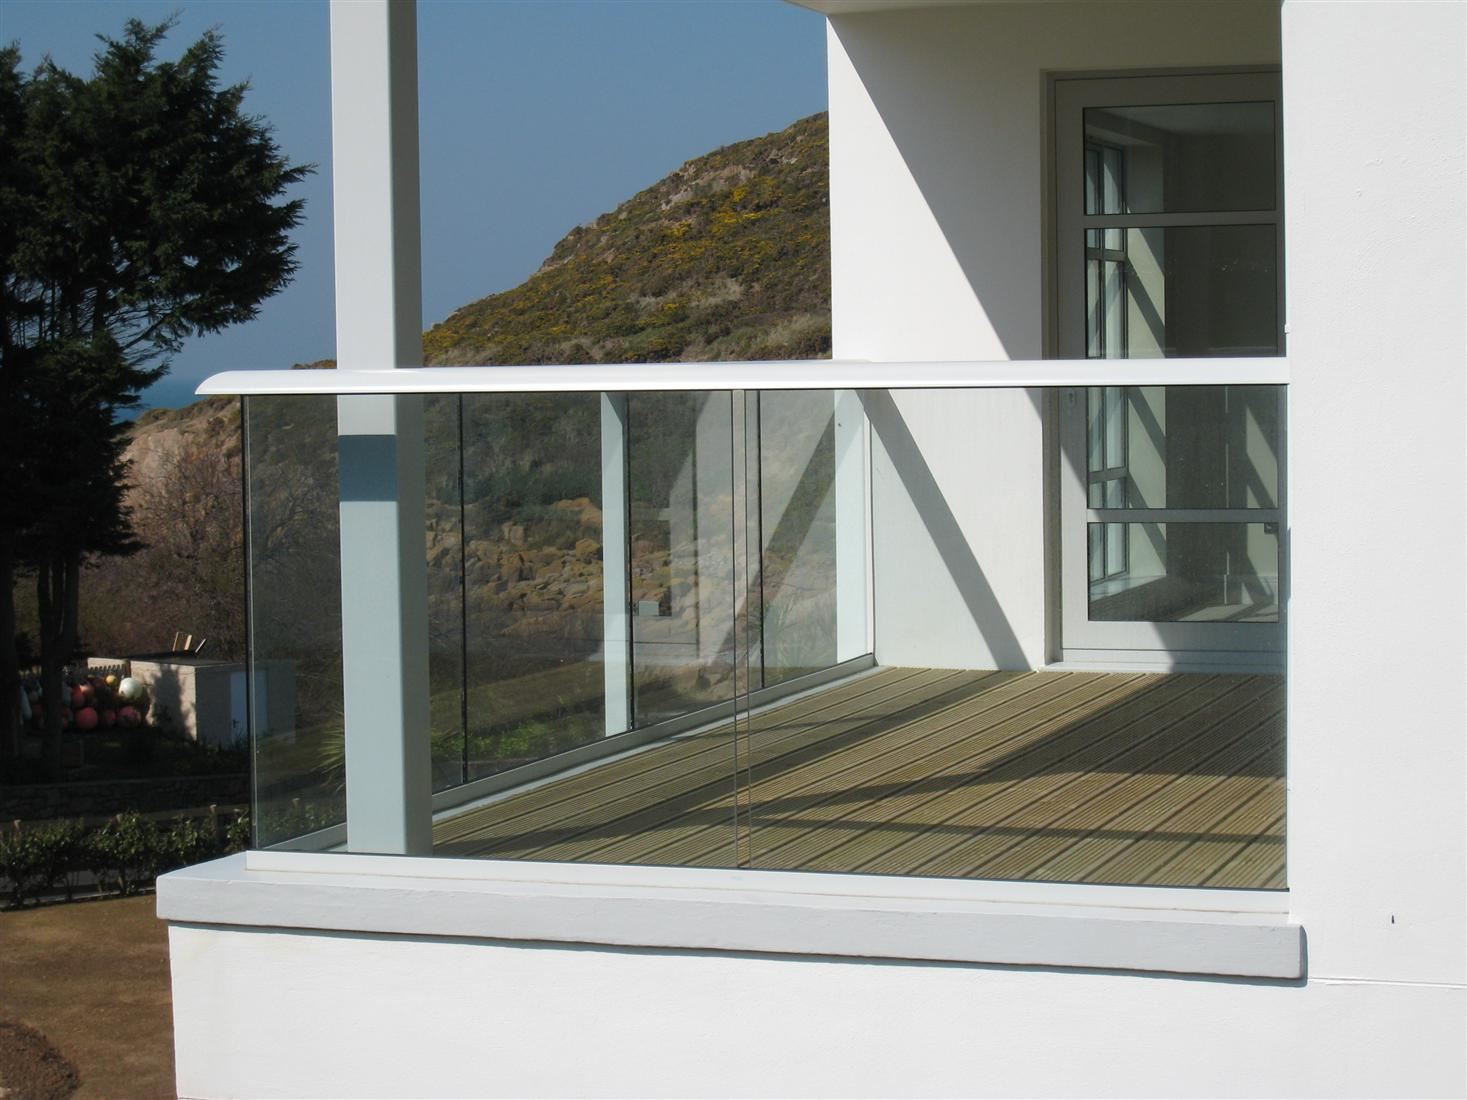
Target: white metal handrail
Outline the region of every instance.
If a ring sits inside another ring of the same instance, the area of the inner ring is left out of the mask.
[[[758,390],[1037,388],[1084,386],[1288,385],[1288,359],[1281,357],[1205,358],[899,362],[837,360],[468,367],[439,367],[362,370],[343,369],[231,371],[210,376],[197,388],[198,395],[297,395],[496,392],[503,393]]]

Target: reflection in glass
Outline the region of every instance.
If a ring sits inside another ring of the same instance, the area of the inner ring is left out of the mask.
[[[1096,107],[1085,110],[1086,214],[1230,211],[1269,211],[1276,207],[1275,132],[1274,104],[1270,102]]]
[[[462,407],[458,395],[424,395],[425,446],[425,546],[427,570],[431,755],[434,792],[464,783],[466,754],[465,635],[466,584],[461,483],[462,465]]]
[[[635,393],[627,398],[634,723],[641,726],[732,698],[735,677],[732,397],[727,393]]]
[[[256,845],[267,848],[344,821],[344,740],[336,399],[332,396],[261,396],[245,399],[245,472],[247,497],[251,692],[250,741],[254,772],[253,813]]]
[[[597,394],[468,394],[463,396],[463,535],[466,605],[467,778],[473,780],[585,744],[604,735],[603,667],[599,657],[603,639],[601,548],[599,398]]]
[[[1087,400],[1088,506],[1093,509],[1136,508],[1161,509],[1240,508],[1278,508],[1280,396],[1275,386],[1174,386],[1170,387],[1090,387]]]
[[[1277,623],[1278,619],[1278,535],[1275,523],[1171,523],[1091,523],[1089,617],[1093,621]],[[1101,527],[1120,531],[1125,542],[1126,568],[1117,575],[1097,577],[1094,530]]]
[[[1278,355],[1278,329],[1276,231],[1271,224],[1161,228],[1091,229],[1086,231],[1087,356],[1094,358],[1127,358]]]
[[[773,391],[759,395],[759,475],[761,560],[758,587],[762,602],[761,630],[757,634],[765,686],[836,664],[836,594],[835,399],[830,391],[790,392]]]

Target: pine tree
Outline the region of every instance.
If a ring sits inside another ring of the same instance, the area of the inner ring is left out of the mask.
[[[219,86],[222,40],[208,32],[171,63],[154,56],[172,25],[147,26],[134,19],[119,40],[104,37],[89,78],[78,77],[45,60],[31,75],[21,73],[19,48],[0,49],[0,468],[0,757],[18,749],[18,689],[13,592],[17,576],[33,574],[38,593],[48,773],[60,771],[62,677],[76,648],[81,567],[89,555],[128,553],[139,545],[122,502],[125,429],[117,414],[137,404],[141,391],[162,376],[184,339],[255,318],[260,303],[287,285],[297,267],[289,233],[301,220],[302,202],[281,197],[312,169],[289,163],[276,146],[270,126],[242,108],[247,85]]]

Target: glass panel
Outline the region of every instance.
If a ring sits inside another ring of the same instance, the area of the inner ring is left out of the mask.
[[[1085,137],[1087,144],[1087,214],[1226,211],[1270,211],[1276,207],[1275,114],[1272,102],[1233,103],[1092,108],[1085,111]],[[1097,210],[1090,165],[1097,154],[1103,163],[1103,208]]]
[[[729,392],[709,393],[640,393],[628,395],[628,468],[630,492],[631,580],[634,714],[639,726],[731,699],[734,690],[733,461],[732,403]]]
[[[1101,274],[1101,261],[1097,259],[1088,259],[1086,265],[1086,331],[1087,335],[1086,354],[1088,358],[1104,358]]]
[[[1119,213],[1125,211],[1125,163],[1121,150],[1111,147],[1105,147],[1102,156],[1103,182],[1102,191],[1102,208],[1100,213]]]
[[[257,846],[276,846],[344,820],[344,743],[336,399],[330,396],[261,397],[245,400],[250,645],[250,740],[254,771],[254,825]]]
[[[1089,497],[1091,508],[1204,509],[1277,508],[1278,502],[1280,399],[1277,387],[1263,386],[1092,387],[1089,391],[1088,427],[1090,460]],[[1097,467],[1096,453],[1104,453],[1106,466]]]
[[[1278,619],[1278,525],[1273,523],[1113,523],[1104,525],[1110,531],[1123,531],[1126,568],[1114,575],[1091,581],[1089,597],[1089,618],[1094,621],[1277,623]]]
[[[1103,419],[1105,436],[1104,443],[1105,465],[1107,469],[1123,467],[1126,462],[1126,441],[1124,429],[1124,408],[1119,387],[1104,387],[1104,410]]]
[[[470,394],[463,397],[464,470],[464,550],[468,592],[466,679],[468,721],[467,778],[479,778],[597,740],[604,736],[603,608],[600,419],[599,394],[515,395]]]
[[[989,536],[1040,543],[1040,533],[1006,521],[1014,516],[979,471],[1003,467],[1006,451],[998,430],[1014,412],[1013,393],[958,392],[866,396],[879,446],[872,453],[873,525],[883,552],[875,571],[880,669],[741,715],[734,756],[742,787],[734,808],[740,864],[760,869],[913,876],[1267,888],[1282,886],[1283,712],[1281,677],[997,671],[991,646],[1011,620],[1006,602],[980,603],[963,579],[996,561]],[[1193,615],[1233,616],[1270,580],[1261,548],[1239,578],[1201,556],[1207,548],[1176,525],[1159,533],[1174,542],[1170,564],[1183,582],[1206,578],[1220,591],[1194,594]],[[1088,527],[1089,571],[1096,591],[1125,588],[1137,567],[1134,524],[1112,523]],[[1126,463],[1124,387],[1093,387],[1089,464],[1106,473]],[[679,842],[665,849],[693,863],[714,858],[707,833],[700,849]],[[985,532],[969,542],[952,518],[982,514]],[[1122,493],[1125,479],[1111,477],[1101,493]],[[966,642],[960,632],[976,624],[982,637]]]
[[[424,399],[425,435],[425,548],[427,560],[430,704],[433,788],[435,792],[463,783],[466,778],[466,734],[465,649],[467,578],[465,570],[464,518],[462,490],[462,407],[459,395],[426,395]]]
[[[1101,154],[1099,147],[1087,146],[1085,152],[1085,214],[1092,215],[1102,213],[1100,196]]]
[[[842,441],[860,437],[835,394],[637,394],[627,397],[632,594],[647,613],[633,621],[640,729],[606,739],[604,581],[601,558],[615,480],[601,476],[601,395],[475,396],[451,400],[428,402],[428,557],[436,782],[451,785],[455,775],[495,776],[438,824],[439,855],[1056,881],[1282,887],[1283,683],[1271,676],[995,671],[992,646],[1024,609],[973,583],[975,568],[1001,567],[990,538],[1043,540],[971,471],[1002,468],[1010,438],[1000,429],[1030,403],[1022,391],[865,394],[874,419],[872,524],[885,551],[875,570],[886,666],[781,698],[751,691],[835,659],[837,548],[865,544],[865,488],[844,478]],[[254,755],[262,842],[277,843],[341,819],[342,718],[335,411],[333,398],[255,398],[247,405]],[[1094,617],[1266,623],[1277,621],[1278,533],[1272,523],[1092,523],[1086,535]],[[1104,500],[1128,490],[1136,464],[1135,391],[1101,385],[1089,392],[1094,467]],[[1173,477],[1218,433],[1176,429],[1175,407],[1166,462]],[[966,528],[977,494],[991,527]],[[1214,389],[1230,402],[1256,395],[1238,387]],[[686,719],[681,726],[648,728],[649,717]]]
[[[762,611],[760,638],[765,686],[836,664],[836,588],[835,395],[829,391],[805,392],[770,392],[759,395],[759,442],[758,462],[762,559],[759,576]]]
[[[1100,231],[1087,231],[1087,253],[1092,261],[1104,257],[1106,270],[1098,309],[1087,305],[1087,349],[1101,348],[1107,358],[1255,356],[1278,354],[1275,228],[1267,225],[1244,225],[1104,230],[1118,235],[1118,250],[1098,250],[1095,243]]]

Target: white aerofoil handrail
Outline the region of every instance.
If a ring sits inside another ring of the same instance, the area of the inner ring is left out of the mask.
[[[1206,358],[908,362],[876,362],[841,360],[406,368],[379,370],[325,369],[230,371],[211,376],[197,388],[198,395],[304,395],[319,394],[626,392],[650,391],[920,389],[1183,385],[1286,385],[1289,381],[1288,360],[1282,357]]]

